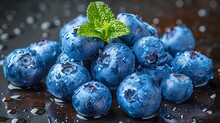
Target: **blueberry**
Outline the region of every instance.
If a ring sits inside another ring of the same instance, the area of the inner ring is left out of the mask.
[[[99,50],[100,48],[104,47],[104,41],[98,38],[93,38],[81,36],[77,35],[77,31],[79,27],[77,27],[69,30],[65,35],[65,36],[62,41],[62,46],[63,50],[69,57],[74,59],[77,60],[83,60],[81,61],[92,59],[96,54]]]
[[[160,88],[161,92],[165,99],[166,99],[172,102],[176,103],[180,103],[188,99],[191,95],[193,91],[193,87],[192,80],[188,77],[183,74],[174,72],[176,73],[174,73],[170,74],[163,79],[161,83]]]
[[[157,65],[161,66],[165,64],[167,60],[167,54],[164,49],[164,45],[162,41],[161,42],[158,38],[151,36],[147,36],[149,37],[145,37],[141,38],[134,44],[133,49],[138,62],[144,67],[148,67]]]
[[[101,82],[111,89],[116,89],[119,85],[120,83],[125,77],[134,72],[135,62],[135,58],[130,48],[125,45],[126,44],[118,43],[113,43],[106,46],[103,51],[97,59],[92,63],[91,72],[94,79],[99,81]]]
[[[35,43],[31,44],[28,48],[30,48],[32,50],[36,50],[37,54],[38,52],[40,56],[44,59],[46,66],[48,70],[55,64],[57,58],[61,52],[61,43],[53,41],[47,40],[42,40],[42,41]]]
[[[67,100],[71,97],[74,91],[75,90],[80,86],[89,81],[91,81],[91,79],[89,74],[86,68],[73,62],[61,62],[63,63],[58,63],[53,66],[50,70],[47,76],[46,81],[47,90],[53,95],[58,98],[62,99]]]
[[[173,28],[169,29],[162,35],[161,39],[165,45],[166,46],[166,50],[172,55],[173,55],[174,57],[177,52],[181,52],[188,51],[194,49],[195,45],[195,39],[191,30],[188,28],[184,26],[176,26]]]
[[[86,83],[78,88],[78,89],[74,91],[74,95],[72,97],[72,104],[74,108],[80,115],[88,117],[93,117],[100,116],[107,113],[109,110],[111,106],[112,102],[112,98],[110,90],[105,86],[99,82],[95,81],[91,81],[91,82]]]
[[[129,34],[121,37],[119,38],[127,44],[127,45],[132,46],[133,46],[133,45],[136,41],[142,37],[151,36],[157,36],[155,37],[159,36],[157,34],[157,30],[153,27],[147,23],[141,20],[143,19],[140,18],[136,15],[128,13],[120,13],[117,17],[118,20],[122,22],[129,27],[131,32],[129,33],[131,34]]]
[[[23,87],[27,87],[36,85],[41,80],[45,73],[46,69],[45,64],[42,58],[36,51],[28,49],[22,48],[21,49],[17,49],[9,53],[9,55],[5,57],[3,64],[3,69],[5,77],[7,78],[10,83],[16,86]]]
[[[166,64],[162,66],[157,66],[146,68],[142,67],[140,71],[141,72],[147,74],[148,74],[159,86],[161,82],[165,76],[173,72],[170,66]]]
[[[141,118],[148,117],[152,115],[159,109],[161,102],[161,93],[158,86],[147,74],[139,73],[133,73],[125,78],[118,88],[117,93],[117,98],[119,105],[122,109],[125,112],[130,116],[136,118]]]
[[[88,22],[88,21],[87,17],[83,15],[80,15],[78,16],[69,22],[64,25],[61,29],[59,35],[59,36],[62,41],[63,36],[64,38],[65,33],[66,33],[71,29],[75,27],[77,27],[82,25],[87,22]]]
[[[75,62],[76,64],[83,65],[83,62],[78,60],[73,59],[68,56],[67,55],[66,53],[62,52],[61,52],[59,56],[57,58],[56,63],[69,62]]]
[[[211,59],[200,53],[196,51],[186,51],[183,53],[177,53],[177,54],[172,64],[173,68],[173,70],[181,73],[187,76],[192,80],[193,84],[193,86],[198,87],[198,86],[202,86],[208,83],[209,80],[213,78],[213,64]]]

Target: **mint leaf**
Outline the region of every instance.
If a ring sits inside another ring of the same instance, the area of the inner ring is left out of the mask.
[[[90,5],[89,5],[87,10],[87,14],[89,21],[93,21],[92,22],[96,20],[97,20],[101,22],[109,22],[113,20],[115,20],[114,15],[109,7],[105,3],[101,1],[99,1],[95,2],[90,3]]]
[[[82,36],[93,37],[97,37],[102,39],[103,38],[100,32],[96,31],[95,28],[94,23],[89,22],[85,24],[84,24],[81,26],[80,27],[77,32],[79,34]]]
[[[93,2],[88,6],[87,11],[88,20],[90,20],[87,23],[80,26],[79,30],[77,31],[78,35],[90,37],[96,37],[100,38],[105,41],[105,42],[110,43],[109,40],[111,38],[117,38],[117,37],[129,34],[130,30],[125,24],[119,21],[114,18],[114,15],[109,7],[104,2],[98,1],[97,2]]]
[[[108,37],[111,38],[116,38],[120,36],[126,35],[130,33],[130,28],[123,23],[117,20],[115,20],[111,22],[110,22],[109,26],[110,25],[108,33],[109,33]]]

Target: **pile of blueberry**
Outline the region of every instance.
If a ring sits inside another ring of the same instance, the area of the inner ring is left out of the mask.
[[[213,78],[213,64],[211,59],[200,53],[192,50],[195,46],[195,39],[190,29],[184,26],[176,26],[167,30],[160,39],[154,27],[143,21],[136,15],[125,13],[120,13],[116,18],[130,28],[130,34],[114,39],[110,39],[111,44],[107,44],[99,38],[95,38],[85,37],[77,35],[77,31],[81,25],[88,21],[87,17],[81,15],[64,25],[60,31],[60,39],[62,43],[46,40],[35,43],[26,48],[18,49],[13,51],[5,58],[3,68],[5,76],[11,84],[21,87],[28,87],[36,85],[46,74],[46,86],[48,91],[57,98],[64,100],[72,100],[72,105],[77,112],[82,115],[88,117],[95,117],[105,114],[110,110],[112,103],[112,95],[114,92],[109,90],[117,90],[116,94],[120,108],[131,117],[139,118],[148,117],[154,114],[159,108],[161,103],[162,97],[165,99],[174,103],[180,103],[188,99],[193,92],[193,88],[207,84],[208,80]]]

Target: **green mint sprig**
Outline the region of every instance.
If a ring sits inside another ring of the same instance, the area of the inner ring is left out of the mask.
[[[130,29],[123,23],[115,19],[114,15],[110,8],[109,9],[108,5],[101,1],[97,1],[95,2],[91,2],[87,9],[87,16],[89,21],[81,26],[77,32],[79,36],[95,37],[100,38],[109,44],[110,43],[109,39],[112,38],[116,38],[120,36],[126,35],[130,33]]]

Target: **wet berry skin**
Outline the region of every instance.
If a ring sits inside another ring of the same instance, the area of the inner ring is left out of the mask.
[[[47,90],[54,96],[61,99],[66,100],[70,99],[74,91],[75,90],[80,86],[89,81],[91,81],[91,79],[89,73],[86,68],[73,62],[70,62],[66,61],[68,62],[63,62],[55,64],[50,70],[47,76],[46,81]]]
[[[35,43],[31,44],[28,48],[30,48],[32,50],[36,50],[37,54],[38,52],[40,56],[44,59],[46,66],[48,70],[55,64],[57,58],[61,52],[61,43],[53,41],[47,40],[42,40],[42,41]]]
[[[191,30],[188,28],[184,26],[176,26],[172,28],[167,30],[162,36],[161,39],[165,45],[166,47],[166,49],[171,55],[176,56],[174,55],[178,52],[182,52],[186,51],[193,50],[195,46],[195,39]]]
[[[104,49],[100,55],[92,64],[91,71],[93,78],[94,79],[101,82],[105,85],[111,89],[116,89],[124,78],[130,74],[134,72],[135,66],[135,59],[134,55],[129,47],[128,48],[125,44],[119,43],[112,43],[108,45],[104,48]]]
[[[118,20],[122,22],[130,28],[130,33],[127,35],[120,37],[121,40],[125,42],[128,46],[133,46],[133,45],[136,41],[142,37],[151,36],[153,36],[158,37],[157,30],[153,27],[147,23],[143,21],[142,20],[141,18],[136,15],[128,13],[120,13],[117,17]]]
[[[61,41],[62,41],[63,36],[64,38],[65,33],[66,33],[71,29],[75,27],[77,27],[82,25],[87,22],[88,22],[88,18],[87,17],[83,15],[80,15],[78,16],[69,22],[64,25],[60,30],[59,36]]]
[[[141,72],[136,72],[126,77],[123,81],[118,88],[117,93],[117,98],[120,108],[122,108],[123,111],[130,116],[136,118],[140,118],[149,117],[153,115],[159,108],[161,103],[161,93],[159,89],[159,87],[147,74],[139,73]]]
[[[70,58],[66,53],[62,52],[61,52],[59,56],[57,58],[56,63],[69,62],[75,62],[76,64],[83,65],[83,62],[81,61]]]
[[[168,65],[166,64],[162,66],[157,66],[146,68],[142,67],[139,71],[143,73],[148,74],[154,81],[155,82],[156,82],[159,86],[164,77],[173,72],[172,68]]]
[[[169,64],[167,65],[172,66],[172,61],[173,63],[174,58],[168,51],[167,53],[167,60],[166,64]]]
[[[186,100],[190,97],[193,92],[193,87],[192,80],[188,77],[183,74],[179,73],[174,73],[167,75],[162,81],[160,87],[161,92],[164,98],[174,103],[180,103]]]
[[[198,86],[202,86],[208,83],[209,80],[213,78],[213,64],[211,59],[204,55],[196,51],[187,51],[183,53],[177,53],[177,54],[173,62],[172,61],[173,70],[177,72],[179,72],[187,76],[192,80],[193,84],[193,86],[198,87]]]
[[[110,90],[100,82],[95,81],[91,81],[91,82],[86,83],[78,88],[78,89],[74,91],[74,95],[72,97],[72,105],[77,112],[78,113],[83,116],[89,117],[93,117],[100,116],[107,113],[109,110],[112,104],[112,98]]]
[[[33,86],[40,82],[45,73],[46,69],[44,61],[42,58],[36,51],[25,48],[20,48],[22,49],[17,49],[13,51],[6,56],[3,63],[3,68],[4,74],[8,81],[12,84],[16,86],[23,87],[28,87]]]
[[[134,43],[133,50],[137,60],[141,66],[145,67],[149,67],[157,65],[157,66],[161,66],[165,64],[167,61],[167,54],[164,49],[164,45],[162,41],[161,42],[158,38],[151,36],[149,36],[147,37],[140,38],[135,44]]]
[[[69,57],[74,59],[77,60],[83,61],[88,60],[93,58],[99,50],[99,49],[104,47],[104,41],[98,38],[93,38],[81,36],[77,35],[77,31],[79,27],[77,27],[69,30],[64,36],[65,36],[62,41],[62,46],[63,50]]]

